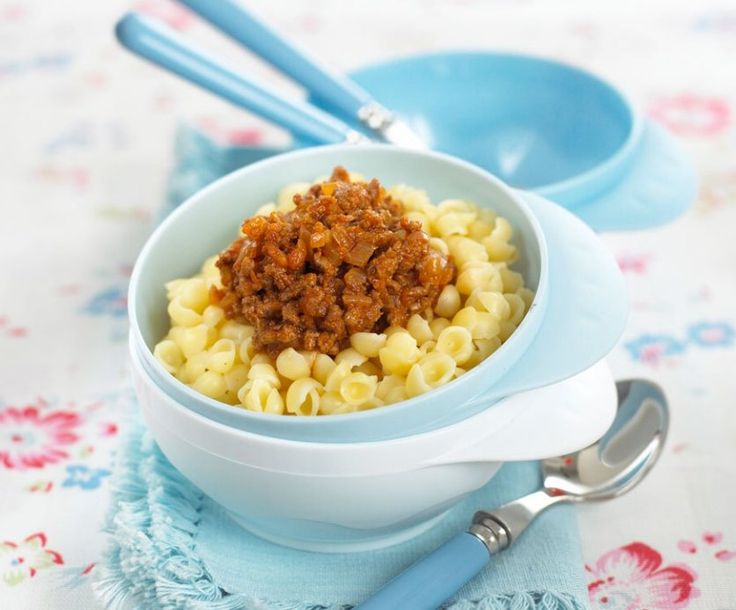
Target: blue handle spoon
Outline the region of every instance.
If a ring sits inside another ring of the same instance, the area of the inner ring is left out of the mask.
[[[380,140],[410,148],[427,149],[428,145],[397,116],[379,103],[366,91],[348,77],[333,71],[303,49],[297,46],[236,0],[178,0],[183,4],[254,53],[303,86],[315,97],[330,103],[346,121],[361,123]]]
[[[574,454],[542,461],[543,489],[504,505],[492,512],[477,512],[469,530],[454,537],[391,581],[375,595],[357,606],[356,610],[436,610],[487,565],[492,556],[508,548],[537,516],[552,505],[563,502],[597,501],[613,498],[626,492],[639,483],[654,465],[663,448],[669,424],[668,405],[662,390],[654,383],[642,379],[617,382],[618,408],[613,424],[600,441]]]
[[[229,66],[218,58],[193,44],[168,27],[157,21],[133,12],[120,19],[116,26],[116,35],[121,44],[134,53],[227,100],[284,127],[310,141],[321,144],[368,141],[366,138],[335,117],[307,103],[294,98],[288,98],[268,85]]]

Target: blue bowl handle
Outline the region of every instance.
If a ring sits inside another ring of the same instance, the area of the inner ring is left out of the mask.
[[[629,170],[612,189],[593,199],[569,208],[596,231],[630,230],[643,229],[664,224],[681,215],[695,199],[697,192],[697,180],[693,164],[675,138],[661,126],[650,120],[645,120],[640,143],[629,166]]]
[[[520,192],[542,226],[547,241],[549,265],[548,300],[544,319],[539,331],[517,363],[496,383],[471,403],[478,404],[566,379],[588,368],[606,356],[613,348],[623,332],[628,315],[628,303],[627,292],[623,277],[613,256],[595,233],[573,214],[557,205],[532,193]]]

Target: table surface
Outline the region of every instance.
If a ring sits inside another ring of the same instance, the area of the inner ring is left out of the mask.
[[[252,142],[284,139],[277,130],[123,53],[112,39],[112,23],[123,10],[133,6],[227,54],[258,76],[277,79],[274,74],[172,3],[159,0],[51,3],[38,0],[0,0],[0,189],[3,214],[0,233],[0,541],[0,608],[100,608],[89,586],[105,540],[99,529],[105,512],[112,458],[132,408],[126,378],[126,287],[130,269],[163,196],[175,125],[181,119],[192,121],[223,141]],[[662,383],[671,401],[672,427],[667,449],[647,482],[624,498],[579,510],[593,608],[666,609],[736,609],[736,210],[736,9],[731,0],[691,2],[681,0],[586,2],[435,0],[358,3],[259,0],[251,3],[297,40],[341,70],[391,55],[454,47],[478,47],[532,52],[570,61],[601,73],[628,91],[638,106],[678,135],[694,157],[702,182],[698,201],[683,218],[660,230],[603,236],[619,261],[629,286],[633,313],[624,335],[609,360],[617,377],[644,376]]]

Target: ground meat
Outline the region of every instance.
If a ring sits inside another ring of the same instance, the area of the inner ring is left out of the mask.
[[[443,287],[454,279],[455,268],[451,259],[431,248],[420,224],[403,218],[403,205],[386,194],[378,181],[350,182],[346,169],[337,167],[328,181],[313,186],[305,196],[294,195],[295,211],[248,218],[242,225],[244,237],[236,240],[221,254],[217,262],[221,274],[223,289],[213,289],[212,299],[223,307],[228,318],[255,325],[254,346],[273,357],[286,348],[313,350],[334,355],[349,344],[349,336],[356,332],[380,332],[392,325],[404,326],[411,315],[434,306]]]

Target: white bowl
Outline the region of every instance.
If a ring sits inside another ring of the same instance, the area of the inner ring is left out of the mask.
[[[624,330],[628,307],[626,288],[615,260],[600,239],[575,216],[553,203],[527,193],[515,191],[482,170],[449,156],[376,144],[363,146],[333,145],[301,150],[247,166],[209,185],[176,209],[154,232],[139,255],[130,283],[129,310],[134,346],[149,374],[172,398],[210,419],[247,431],[297,441],[345,443],[379,441],[438,429],[475,415],[504,396],[561,381],[589,367],[609,353]],[[408,183],[425,189],[434,202],[458,196],[492,208],[512,223],[519,260],[514,266],[537,294],[521,324],[496,352],[455,380],[386,409],[371,409],[334,417],[290,417],[231,408],[200,393],[173,377],[153,355],[153,347],[169,330],[165,282],[195,273],[204,259],[227,246],[240,223],[288,182],[310,180],[340,163],[367,176],[378,176],[386,184]]]
[[[163,453],[179,471],[211,498],[226,508],[238,523],[259,536],[293,548],[331,552],[369,549],[396,543],[423,532],[464,496],[488,483],[504,461],[538,459],[575,451],[600,438],[612,421],[616,406],[615,383],[604,361],[570,379],[544,388],[516,394],[461,422],[432,431],[392,440],[345,444],[301,442],[254,434],[218,423],[183,406],[166,394],[145,370],[136,349],[131,349],[133,377],[145,420]]]

